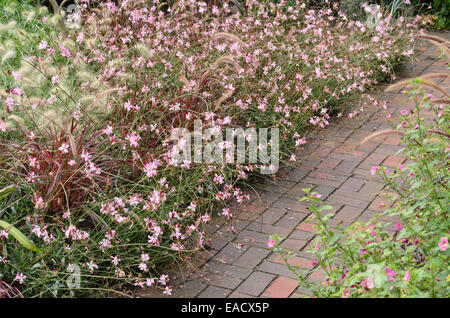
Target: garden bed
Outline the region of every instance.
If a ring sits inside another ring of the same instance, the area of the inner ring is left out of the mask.
[[[217,210],[225,219],[233,217],[225,204],[229,199],[241,202],[247,198],[243,185],[258,169],[271,168],[264,164],[234,164],[173,160],[173,135],[178,127],[193,131],[197,120],[203,130],[210,128],[217,132],[227,128],[278,128],[281,159],[296,161],[292,152],[306,143],[305,132],[311,126],[326,127],[331,116],[341,116],[348,100],[381,81],[393,79],[393,70],[413,53],[412,33],[418,32],[420,19],[395,19],[373,8],[366,7],[367,14],[377,16],[373,23],[350,20],[334,6],[317,10],[308,9],[301,1],[291,2],[247,1],[245,12],[236,12],[226,5],[219,7],[196,1],[178,1],[167,15],[138,1],[130,1],[122,6],[107,1],[97,9],[87,10],[87,1],[81,1],[79,16],[52,16],[44,9],[35,9],[26,2],[7,1],[3,4],[1,25],[2,61],[0,124],[1,175],[0,188],[13,189],[0,202],[1,219],[21,231],[22,235],[17,241],[7,226],[0,236],[0,280],[16,287],[26,296],[92,296],[113,291],[120,294],[122,285],[150,286],[157,285],[168,295],[171,291],[169,278],[160,270],[184,254],[203,248],[205,237],[202,227]],[[211,142],[205,137],[199,144],[203,152]],[[222,149],[235,146],[222,143]]]

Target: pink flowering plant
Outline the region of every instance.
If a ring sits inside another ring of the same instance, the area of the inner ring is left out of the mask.
[[[374,26],[348,19],[335,4],[316,10],[310,9],[301,1],[246,1],[244,12],[224,3],[180,0],[166,13],[159,10],[159,0],[151,7],[140,1],[104,1],[95,8],[86,0],[79,0],[79,12],[49,16],[44,10],[35,11],[28,18],[43,25],[40,32],[30,32],[31,41],[21,49],[23,30],[8,29],[7,36],[15,40],[11,47],[19,52],[2,71],[0,114],[0,186],[14,185],[17,190],[7,198],[0,200],[0,217],[17,228],[38,246],[38,252],[24,250],[17,240],[0,233],[0,279],[17,288],[26,296],[71,296],[110,292],[123,293],[122,286],[159,287],[167,296],[172,292],[166,270],[170,264],[203,247],[205,242],[204,224],[210,221],[213,210],[230,220],[232,211],[222,206],[231,199],[239,203],[246,201],[245,182],[261,165],[181,161],[173,160],[173,132],[179,128],[192,129],[199,120],[203,129],[246,128],[278,128],[280,132],[280,151],[284,159],[296,160],[290,153],[306,144],[305,131],[312,126],[326,127],[331,116],[342,113],[346,101],[382,80],[394,78],[394,70],[413,53],[412,32],[418,32],[421,18],[396,19],[385,13]],[[10,21],[23,19],[13,14],[18,4],[11,0],[11,9]],[[209,139],[200,141],[201,150],[206,149]],[[233,146],[222,143],[221,148]]]
[[[401,134],[403,147],[400,153],[406,158],[406,162],[393,171],[387,168],[376,166],[372,168],[372,174],[378,174],[383,178],[389,193],[390,207],[367,222],[358,221],[346,227],[339,223],[334,227],[330,221],[335,214],[326,212],[332,208],[322,203],[318,194],[305,188],[305,196],[299,201],[308,201],[310,214],[308,219],[318,231],[310,252],[315,260],[313,270],[301,270],[288,264],[291,253],[282,249],[279,245],[281,239],[277,236],[271,237],[270,246],[283,257],[292,271],[298,274],[300,285],[305,287],[316,297],[448,297],[448,284],[450,279],[448,239],[450,235],[449,208],[449,139],[450,135],[448,94],[443,87],[432,83],[427,79],[420,78],[400,83],[412,88],[403,92],[407,102],[414,105],[410,110],[403,109],[400,113],[400,123],[395,130],[373,134],[377,136],[388,133]],[[314,282],[309,276],[316,271],[320,271],[325,277],[320,283]],[[427,90],[431,87],[444,98],[436,97]],[[434,78],[450,78],[444,72]],[[385,222],[396,218],[399,222],[389,223]],[[399,83],[391,87],[398,90]]]

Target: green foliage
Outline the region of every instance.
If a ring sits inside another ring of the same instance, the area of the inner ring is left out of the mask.
[[[443,102],[433,102],[432,95],[426,92],[421,78],[409,82],[414,88],[403,93],[416,105],[411,111],[402,110],[401,123],[396,127],[404,136],[403,140],[405,147],[400,151],[410,163],[406,166],[402,165],[393,172],[381,166],[372,168],[373,173],[377,172],[383,177],[386,185],[395,193],[389,196],[392,206],[384,212],[367,222],[356,222],[344,228],[339,225],[334,229],[328,222],[334,213],[325,213],[332,207],[323,205],[317,193],[311,193],[309,189],[304,189],[306,196],[299,201],[309,201],[311,214],[309,219],[317,229],[317,238],[310,251],[317,260],[317,267],[309,271],[301,271],[288,265],[290,269],[298,274],[300,285],[310,289],[315,296],[322,297],[449,297],[448,284],[450,279],[448,238],[450,233],[450,223],[448,218],[450,193],[448,187],[450,179],[449,168],[449,156],[450,116],[448,100]],[[308,278],[311,272],[321,269],[327,277],[321,284],[312,283]],[[382,215],[401,219],[393,229],[393,224],[380,221]],[[287,262],[290,255],[276,244],[275,249]],[[426,119],[425,113],[431,114],[431,118]],[[272,238],[279,242],[281,238],[274,236]]]
[[[434,17],[434,25],[433,25],[436,29],[440,29],[447,30],[450,28],[450,0],[417,0],[415,3],[419,6],[424,13],[431,13]]]
[[[31,251],[38,252],[40,252],[39,248],[29,239],[21,232],[15,227],[7,222],[2,220],[0,220],[0,228],[3,228],[8,233],[14,237],[20,244],[26,248]],[[1,200],[7,197],[16,190],[16,187],[12,186],[10,186],[0,190],[0,200]]]
[[[0,220],[0,226],[4,229],[10,234],[23,246],[29,250],[35,252],[40,252],[40,249],[20,231],[12,225],[4,221]]]

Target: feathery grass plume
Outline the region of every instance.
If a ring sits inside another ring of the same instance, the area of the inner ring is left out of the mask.
[[[26,128],[25,121],[20,117],[15,115],[11,115],[6,118],[10,120],[7,123],[7,127],[10,128],[13,126],[19,126],[25,134],[28,134],[28,129]],[[14,125],[13,121],[14,122],[17,123]],[[9,126],[8,124],[9,122]]]
[[[24,78],[32,79],[33,80],[31,81],[35,83],[33,86],[37,86],[42,85],[46,81],[46,77],[43,73],[33,66],[32,62],[27,58],[21,60],[21,66],[17,71],[18,74]],[[29,82],[28,84],[26,83],[25,85],[29,85]]]
[[[77,73],[78,78],[83,81],[88,82],[92,82],[98,79],[97,78],[92,72],[85,71],[81,71]]]
[[[11,58],[11,51],[14,51],[16,54],[15,48],[15,44],[13,41],[9,40],[7,42],[6,40],[2,46],[0,46],[0,55],[2,62],[3,60],[5,61],[10,58]]]
[[[48,8],[44,6],[41,6],[40,8],[39,6],[38,13],[42,15],[43,14],[49,13],[48,12]]]
[[[446,90],[435,83],[431,81],[425,80],[421,80],[421,82],[420,83],[426,86],[442,93],[446,96],[449,96],[448,92]]]
[[[85,72],[89,70],[89,65],[84,61],[80,59],[81,60],[75,60],[73,64],[72,65],[76,70],[76,72]]]
[[[437,100],[433,100],[433,103],[440,104],[445,104],[450,105],[450,99],[439,99]]]
[[[72,50],[71,52],[73,55],[74,51],[73,53],[74,48],[78,47],[77,46],[75,42],[69,39],[66,39],[66,40],[62,42],[62,45],[68,49],[69,51]]]
[[[200,77],[199,83],[201,83],[205,82],[207,78],[211,76],[213,73],[211,69],[209,69],[202,73],[202,75]]]
[[[179,81],[183,83],[188,89],[188,90],[192,90],[192,87],[189,81],[182,75],[179,76]]]
[[[179,10],[178,1],[175,1],[170,8],[171,16],[173,16],[178,13]],[[161,2],[158,6],[158,9],[161,9],[162,4]]]
[[[58,13],[59,9],[59,4],[54,0],[49,0],[50,3],[53,9],[53,11],[56,15]]]
[[[448,58],[450,58],[450,51],[449,46],[450,48],[450,41],[447,41],[447,40],[437,36],[427,35],[416,35],[412,37],[426,39],[436,46],[440,48],[445,55],[447,55]]]
[[[49,22],[56,27],[57,25],[61,25],[62,17],[60,14],[55,14],[49,18]]]
[[[21,65],[19,69],[17,71],[18,74],[22,76],[22,77],[30,74],[34,71],[34,67],[32,65],[30,60],[29,59],[25,59],[21,61]]]
[[[233,34],[225,32],[221,32],[223,33],[216,33],[212,38],[212,40],[226,39],[229,40],[236,42],[237,42],[243,46],[247,45],[237,36]]]
[[[110,95],[110,94],[121,90],[120,88],[112,88],[105,90],[97,95],[96,98],[96,99],[100,99],[106,96],[106,97]]]
[[[18,23],[14,20],[12,21],[11,21],[7,24],[0,24],[0,32],[11,31],[9,30],[14,30],[17,24]]]
[[[450,78],[450,74],[448,73],[430,73],[432,74],[427,74],[419,77],[419,79],[425,79],[442,78]]]
[[[446,55],[448,59],[449,57],[450,59],[450,50],[447,45],[438,42],[433,40],[428,40],[442,50],[442,53]]]
[[[434,36],[426,34],[426,35],[419,34],[412,37],[417,38],[421,38],[434,41],[443,44],[450,45],[449,41],[447,41],[447,40],[437,36]]]
[[[97,116],[91,116],[94,114],[99,115],[99,114],[103,115],[107,115],[111,113],[111,108],[105,107],[107,103],[107,96],[103,96],[101,99],[95,97],[97,96],[90,94],[92,95],[88,95],[84,96],[79,100],[82,105],[84,105],[83,109],[86,113],[90,115],[91,120],[97,120],[95,121],[101,120],[101,118]]]
[[[413,85],[412,82],[413,79],[408,79],[399,82],[395,84],[388,86],[385,90],[385,92],[391,92],[403,87],[410,87]],[[431,81],[425,80],[418,78],[420,81],[420,83],[429,88],[431,88],[442,93],[447,96],[449,96],[447,92],[445,90],[435,83]]]
[[[234,91],[233,90],[229,90],[223,94],[222,95],[218,100],[216,100],[214,104],[216,108],[220,106],[224,101],[228,99],[232,96]]]
[[[99,29],[100,33],[105,34],[111,33],[111,30],[110,25],[106,24],[101,24],[103,25],[100,25]]]
[[[65,15],[65,12],[63,8],[65,3],[69,1],[70,0],[64,0],[60,3],[62,4],[59,4],[58,13],[59,13],[63,12]]]
[[[29,97],[28,98],[28,103],[31,105],[35,104],[37,105],[41,103],[41,98],[36,96],[31,96]]]
[[[91,50],[93,49],[97,41],[97,39],[95,38],[88,38],[90,39],[86,39],[85,42],[88,48]]]
[[[106,89],[100,93],[92,100],[91,101],[90,105],[91,105],[96,108],[95,109],[101,113],[106,114],[108,114],[111,110],[104,106],[107,104],[109,96],[113,93],[117,91],[120,91],[120,88],[109,88],[111,89]]]
[[[110,67],[111,66],[115,66],[114,67],[123,65],[129,62],[124,58],[116,58],[109,62]]]
[[[34,90],[40,86],[38,83],[31,79],[25,76],[24,75],[20,81],[22,85],[22,88],[27,91],[30,90]]]
[[[92,104],[95,100],[96,99],[95,95],[85,95],[78,100],[83,104]]]
[[[60,7],[56,1],[54,0],[49,0],[52,6],[54,11],[54,15],[48,20],[56,26],[58,23],[63,33],[65,34],[67,33],[66,28],[64,22],[63,16],[61,14]]]
[[[14,8],[12,8],[13,3],[15,6],[15,3],[13,2],[7,7],[3,9],[10,14],[14,14],[15,12]]]
[[[221,57],[213,63],[213,68],[216,68],[222,63],[228,64],[232,66],[238,71],[240,70],[240,67],[238,63],[233,60],[233,56],[229,55],[226,55]]]
[[[29,22],[31,22],[36,14],[36,12],[34,11],[23,11],[21,15]]]
[[[124,81],[124,82],[129,81],[133,81],[135,78],[134,74],[130,72],[123,72],[119,74],[118,77]]]
[[[28,39],[29,33],[25,30],[21,28],[14,28],[11,32],[15,37],[22,42]]]
[[[404,136],[405,132],[401,131],[389,129],[387,130],[380,131],[372,134],[367,137],[360,142],[359,145],[361,145],[377,137],[389,134],[398,134],[402,136]]]
[[[73,136],[70,132],[71,131],[67,131],[66,135],[67,135],[69,140],[70,146],[72,153],[73,157],[75,158],[77,157],[76,153],[76,149],[77,149],[75,140]]]
[[[22,60],[24,61],[21,61],[21,66],[17,72],[22,77],[22,81],[21,82],[25,90],[29,89],[33,90],[42,85],[45,84],[46,78],[46,76],[32,65],[30,61],[26,60]]]
[[[17,56],[17,53],[15,49],[8,49],[8,50],[1,54],[1,62],[2,64],[6,62],[8,60]]]
[[[144,58],[149,58],[151,53],[150,49],[146,45],[142,43],[139,43],[135,45],[136,52],[140,55],[146,57]]]
[[[68,95],[71,90],[70,87],[63,83],[61,83],[58,85],[53,86],[49,92],[60,97],[62,99],[63,97],[67,97],[67,93]]]
[[[113,22],[112,18],[105,17],[101,19],[100,24],[101,22],[101,27],[110,30],[110,27],[112,20]],[[104,30],[103,28],[102,30]]]
[[[40,116],[37,117],[36,120],[38,128],[42,130],[42,129],[47,128],[52,128],[56,131],[60,131],[63,127],[62,115],[58,110],[54,109],[49,109],[44,112],[39,114]]]

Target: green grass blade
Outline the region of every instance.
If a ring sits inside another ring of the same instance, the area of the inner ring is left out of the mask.
[[[4,228],[7,232],[11,235],[22,245],[26,248],[31,251],[38,252],[40,252],[40,249],[29,239],[21,232],[16,228],[10,224],[4,221],[0,220],[0,227]]]
[[[15,186],[10,186],[0,190],[0,200],[8,196],[17,189],[16,188]]]

